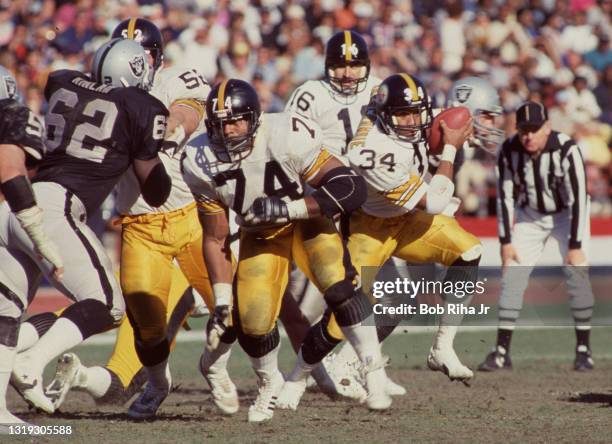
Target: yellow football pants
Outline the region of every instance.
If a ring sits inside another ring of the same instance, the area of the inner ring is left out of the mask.
[[[480,244],[479,239],[462,228],[454,218],[443,215],[432,215],[418,209],[408,214],[391,218],[378,218],[369,215],[358,209],[350,217],[348,248],[352,262],[362,279],[362,289],[374,301],[370,293],[378,270],[390,257],[394,256],[413,263],[437,263],[449,266],[461,257],[463,253]],[[344,339],[333,315],[328,326],[328,333],[338,339]]]
[[[166,336],[166,323],[168,302],[175,259],[190,284],[203,296],[208,307],[212,310],[213,304],[212,290],[202,253],[202,230],[194,203],[173,212],[122,217],[122,245],[120,275],[120,282],[129,312],[143,342],[157,342]]]
[[[124,316],[118,330],[113,352],[107,363],[106,367],[115,373],[119,378],[124,388],[127,388],[134,377],[143,367],[136,352],[134,341],[134,331],[128,319]],[[178,267],[174,267],[172,273],[170,290],[167,300],[167,308],[166,323],[170,318],[177,304],[189,285],[188,281]],[[170,346],[171,351],[175,346],[175,337]]]
[[[257,336],[266,334],[272,331],[278,318],[283,296],[288,280],[291,258],[320,291],[324,292],[333,285],[345,279],[348,267],[346,249],[332,221],[327,218],[322,217],[314,219],[287,224],[281,228],[251,232],[241,230],[240,247],[240,257],[237,273],[237,308],[242,331],[248,335]]]

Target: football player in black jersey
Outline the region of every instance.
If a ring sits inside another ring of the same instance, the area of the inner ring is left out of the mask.
[[[111,261],[100,242],[85,223],[87,216],[101,204],[127,169],[133,168],[139,180],[143,197],[152,207],[163,204],[170,192],[171,181],[157,154],[163,142],[168,111],[162,103],[146,92],[150,84],[152,69],[148,64],[145,51],[136,41],[113,39],[98,50],[94,57],[91,77],[76,71],[62,70],[51,73],[44,92],[49,105],[45,118],[46,134],[45,146],[47,150],[33,179],[34,192],[45,214],[44,226],[52,239],[63,246],[61,253],[65,268],[61,282],[51,276],[49,264],[39,260],[31,247],[24,240],[24,232],[9,225],[9,256],[2,266],[8,276],[23,276],[22,282],[9,282],[11,290],[19,294],[34,294],[42,270],[62,292],[75,301],[32,346],[17,356],[11,381],[28,402],[50,414],[55,409],[42,390],[42,373],[46,364],[62,353],[74,347],[88,337],[115,327],[125,313],[123,295],[113,273]]]
[[[42,157],[44,151],[42,141],[42,125],[34,114],[17,100],[16,82],[8,70],[0,65],[0,208],[3,208],[3,218],[7,218],[12,210],[16,222],[26,233],[34,248],[51,266],[56,278],[60,281],[63,271],[63,263],[56,244],[49,240],[42,226],[42,211],[36,202],[28,176],[27,169],[35,166]],[[4,267],[0,265],[0,435],[7,424],[14,424],[23,422],[8,411],[5,399],[6,391],[15,358],[20,319],[27,307],[28,301],[25,297],[21,298],[6,285],[3,271]],[[0,236],[0,245],[5,245],[5,231]],[[1,259],[5,256],[0,256],[0,263],[4,263]]]

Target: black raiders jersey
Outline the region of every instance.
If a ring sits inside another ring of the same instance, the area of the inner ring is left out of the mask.
[[[25,106],[13,99],[4,99],[0,101],[0,144],[10,144],[20,146],[26,154],[26,165],[29,169],[33,167],[42,159],[44,152],[44,146],[42,142],[42,125],[38,117]]]
[[[168,112],[162,103],[144,90],[133,87],[124,88],[97,84],[78,71],[60,70],[50,74],[45,90],[45,96],[49,104],[45,119],[45,146],[47,151],[34,178],[34,182],[54,182],[60,184],[77,196],[85,206],[88,215],[99,207],[134,160],[150,160],[156,156],[163,142]]]

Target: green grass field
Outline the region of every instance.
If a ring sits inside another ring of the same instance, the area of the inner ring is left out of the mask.
[[[29,412],[24,402],[10,389],[9,406],[14,412],[35,424],[72,425],[74,433],[71,437],[28,438],[28,442],[133,442],[137,443],[232,442],[480,442],[609,442],[612,438],[612,369],[611,328],[595,328],[592,339],[596,369],[589,374],[572,372],[574,337],[573,329],[518,330],[511,349],[515,370],[492,374],[479,373],[470,388],[449,381],[444,374],[428,371],[425,362],[432,335],[428,333],[403,333],[390,337],[383,349],[392,358],[388,373],[408,389],[408,395],[395,399],[391,409],[383,413],[369,412],[363,405],[335,402],[318,393],[307,392],[297,412],[277,411],[271,422],[254,425],[246,421],[246,409],[256,395],[256,384],[246,356],[237,346],[231,361],[230,372],[239,388],[242,409],[233,417],[224,417],[217,413],[211,403],[209,390],[196,368],[202,345],[194,342],[182,342],[177,345],[171,360],[175,389],[160,409],[158,421],[146,423],[130,422],[125,415],[126,406],[98,408],[85,394],[76,392],[70,394],[61,411],[50,417]],[[457,352],[468,365],[475,367],[490,349],[494,340],[495,331],[460,332],[456,342]],[[89,346],[76,350],[87,365],[103,363],[108,357],[112,346]],[[294,357],[286,339],[281,354],[282,370],[289,370]],[[25,439],[2,437],[1,442]]]

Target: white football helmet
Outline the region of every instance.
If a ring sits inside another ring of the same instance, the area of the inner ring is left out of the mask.
[[[487,80],[476,77],[468,77],[457,80],[453,83],[448,93],[446,107],[466,106],[472,114],[474,125],[475,144],[479,147],[492,154],[496,154],[505,137],[504,131],[501,127],[503,122],[503,109],[501,105],[499,95],[495,89]]]
[[[0,65],[0,99],[18,99],[17,85],[16,81],[13,76],[4,66]]]
[[[111,40],[103,45],[96,51],[92,65],[92,75],[94,80],[99,83],[108,84],[119,87],[125,87],[134,86],[146,90],[151,89],[153,69],[147,61],[147,55],[144,48],[137,41],[119,38]]]

